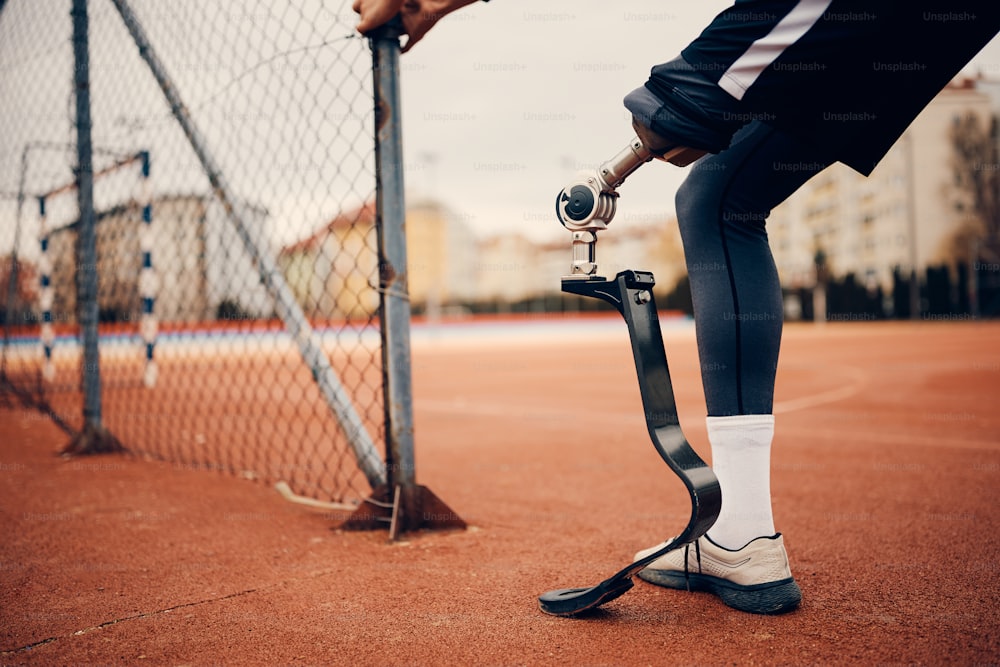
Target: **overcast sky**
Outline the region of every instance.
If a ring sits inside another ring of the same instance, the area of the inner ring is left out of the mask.
[[[577,170],[593,167],[616,154],[634,136],[621,98],[646,81],[650,67],[675,57],[729,1],[711,0],[689,3],[640,0],[584,4],[574,0],[494,0],[489,3],[476,3],[443,19],[412,51],[402,56],[403,129],[407,188],[410,202],[426,196],[441,200],[480,234],[515,232],[535,238],[559,238],[564,232],[554,216],[555,195]],[[636,172],[619,191],[622,196],[612,230],[659,221],[673,214],[673,195],[684,176],[684,170],[656,162]],[[1000,42],[994,40],[974,62],[986,75],[1000,79]]]

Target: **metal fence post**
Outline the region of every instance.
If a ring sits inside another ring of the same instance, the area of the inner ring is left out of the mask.
[[[375,491],[383,517],[374,516],[368,508],[362,508],[348,524],[356,528],[377,526],[379,522],[389,518],[390,540],[405,531],[421,528],[465,528],[465,522],[427,488],[416,484],[415,471],[410,342],[410,309],[406,247],[404,179],[399,82],[399,66],[401,23],[397,18],[370,34],[373,62],[375,129],[376,213],[379,265],[379,281],[386,447],[387,486]]]
[[[83,429],[63,451],[68,454],[85,454],[122,450],[121,444],[102,426],[101,384],[98,341],[99,306],[98,301],[98,267],[96,245],[96,218],[94,212],[89,65],[88,22],[87,0],[73,0],[72,12],[73,24],[74,78],[76,109],[78,206],[79,210],[78,233],[76,244],[77,313],[83,350],[81,372],[81,381],[83,393]]]
[[[410,353],[410,315],[406,246],[404,182],[398,73],[399,31],[393,26],[372,37],[376,143],[375,150],[381,329],[383,342],[383,384],[385,396],[388,477],[390,484],[411,485],[415,483],[413,442],[412,391]]]

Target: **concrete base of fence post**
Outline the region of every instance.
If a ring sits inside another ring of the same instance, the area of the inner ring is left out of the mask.
[[[389,528],[389,540],[396,540],[402,533],[419,530],[458,530],[467,528],[466,522],[428,488],[422,485],[401,485],[395,486],[391,493],[389,487],[382,485],[375,488],[371,496],[361,504],[340,528],[347,530],[371,530]]]
[[[127,450],[117,438],[102,426],[87,424],[70,442],[60,453],[65,456],[69,456],[127,452]]]

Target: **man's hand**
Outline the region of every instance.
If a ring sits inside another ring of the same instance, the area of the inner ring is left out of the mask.
[[[366,33],[380,26],[388,21],[401,11],[405,0],[354,0],[352,7],[354,11],[360,15],[360,20],[356,29],[361,33]]]
[[[357,27],[359,32],[365,33],[387,22],[397,14],[401,14],[404,33],[409,36],[402,52],[404,53],[411,49],[442,17],[455,10],[472,3],[477,0],[354,0],[353,9],[360,14],[361,19]]]

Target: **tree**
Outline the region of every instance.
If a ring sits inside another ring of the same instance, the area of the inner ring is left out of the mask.
[[[37,300],[38,292],[38,274],[35,265],[16,258],[12,255],[0,256],[0,298],[4,302],[0,309],[0,323],[15,325],[27,323],[31,318],[32,309]]]
[[[984,121],[977,115],[971,112],[955,118],[949,137],[953,150],[953,162],[954,184],[961,198],[958,204],[966,214],[965,221],[952,238],[952,256],[968,263],[970,278],[969,295],[972,314],[978,314],[976,278],[979,266],[986,265],[995,266],[1000,260],[1000,130],[996,116]]]

